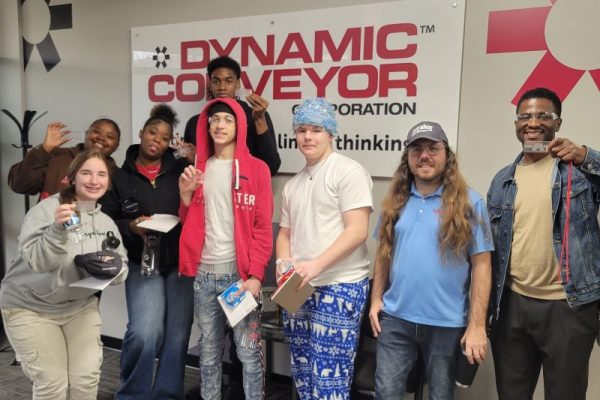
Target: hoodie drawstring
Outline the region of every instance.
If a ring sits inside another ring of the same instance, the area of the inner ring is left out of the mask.
[[[234,159],[235,165],[235,184],[234,186],[235,190],[239,190],[240,188],[240,183],[239,166],[239,162],[237,158]]]

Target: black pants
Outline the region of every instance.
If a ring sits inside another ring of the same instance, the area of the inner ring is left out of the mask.
[[[527,297],[505,289],[500,310],[500,318],[493,327],[491,340],[495,369],[497,388],[500,400],[531,400],[539,377],[540,370],[543,366],[545,400],[585,400],[588,382],[588,369],[590,356],[599,327],[597,302],[574,308],[570,308],[566,302],[561,300],[541,300]]]

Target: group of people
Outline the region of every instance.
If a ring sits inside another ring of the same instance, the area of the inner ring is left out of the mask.
[[[362,316],[368,318],[377,343],[376,398],[401,399],[418,352],[422,354],[431,399],[452,399],[458,356],[480,364],[486,357],[489,332],[500,399],[531,399],[542,366],[546,398],[585,399],[590,354],[599,330],[600,258],[596,251],[600,236],[597,213],[600,202],[600,152],[554,136],[562,124],[560,99],[548,89],[538,88],[524,93],[518,104],[515,124],[518,141],[549,141],[545,153],[525,152],[495,176],[486,201],[466,184],[442,126],[423,120],[408,132],[404,150],[382,205],[373,236],[379,241],[371,283],[366,242],[373,205],[371,176],[359,163],[335,151],[332,145],[338,130],[334,107],[324,99],[308,99],[295,109],[292,122],[297,145],[307,165],[285,184],[281,199],[280,228],[275,241],[277,276],[289,264],[315,291],[295,313],[283,312],[284,331],[290,342],[291,371],[300,399],[349,399]],[[67,149],[68,131],[62,123],[50,124],[43,144],[33,149],[9,172],[9,185],[18,193],[40,194],[40,202],[27,213],[19,241],[19,255],[9,268],[0,288],[0,307],[6,332],[26,375],[33,381],[34,399],[96,399],[102,355],[97,294],[94,290],[68,286],[90,274],[73,261],[77,255],[101,250],[108,234],[121,242],[115,249],[124,265],[111,283],[125,282],[128,322],[121,353],[121,383],[116,399],[184,399],[183,375],[193,317],[199,327],[200,396],[205,400],[222,399],[222,356],[228,331],[233,343],[230,350],[240,367],[245,399],[263,399],[265,391],[258,308],[229,330],[218,297],[233,283],[242,280],[240,291],[259,299],[273,245],[271,176],[278,171],[280,160],[266,100],[254,93],[243,99],[236,98],[241,72],[238,62],[225,56],[210,61],[208,69],[212,99],[186,125],[183,147],[190,149],[183,158],[171,147],[177,118],[170,106],[155,105],[139,133],[140,143],[128,147],[122,168],[116,168],[110,156],[119,144],[120,130],[115,122],[104,118],[91,124],[83,144]],[[138,225],[155,213],[177,215],[182,222],[168,233],[156,234]],[[80,242],[70,240],[65,225],[81,201],[98,202],[95,208],[80,212],[84,235]],[[142,274],[144,246],[150,233],[159,241],[155,275]]]
[[[589,361],[594,342],[599,336],[600,262],[597,246],[600,241],[600,228],[597,220],[600,203],[600,152],[555,136],[562,124],[560,98],[548,88],[535,88],[523,93],[516,106],[515,134],[524,147],[513,163],[496,173],[489,188],[486,207],[481,197],[467,186],[459,171],[456,157],[441,126],[431,122],[419,123],[409,131],[402,157],[384,201],[375,235],[379,242],[375,261],[369,318],[377,342],[376,395],[378,399],[398,399],[405,390],[409,370],[421,351],[431,399],[452,399],[458,357],[466,357],[470,363],[480,363],[486,358],[488,333],[493,353],[498,398],[504,400],[532,399],[542,368],[545,399],[586,399]],[[542,151],[529,151],[526,142],[541,144]]]

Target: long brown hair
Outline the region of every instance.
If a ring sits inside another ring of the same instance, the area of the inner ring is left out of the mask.
[[[441,257],[450,256],[460,258],[465,256],[468,247],[472,240],[472,225],[475,221],[475,214],[469,200],[468,187],[459,170],[455,154],[450,148],[446,147],[446,167],[442,177],[443,192],[438,240]],[[379,243],[376,256],[376,262],[383,267],[389,267],[391,263],[391,257],[394,240],[394,228],[397,221],[410,196],[410,191],[414,178],[408,166],[408,151],[404,150],[400,163],[394,174],[388,191],[383,201],[379,234]]]
[[[61,204],[71,203],[76,200],[75,177],[86,161],[93,158],[97,158],[104,162],[109,173],[109,185],[110,183],[110,168],[105,157],[97,150],[92,149],[90,150],[86,150],[78,154],[71,163],[67,171],[68,184],[59,191],[60,195],[59,199]]]

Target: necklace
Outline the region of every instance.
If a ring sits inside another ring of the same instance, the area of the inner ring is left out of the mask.
[[[137,161],[136,163],[136,167],[138,171],[148,179],[153,187],[154,188],[156,188],[156,179],[159,174],[161,166],[161,162],[160,162],[153,168],[149,168],[141,164],[141,162]]]
[[[311,167],[307,166],[306,167],[306,172],[308,175],[309,176],[309,180],[312,181],[314,177],[324,164],[325,164],[326,160],[323,160],[321,163],[315,166],[312,166],[313,168],[312,174],[310,170]]]

